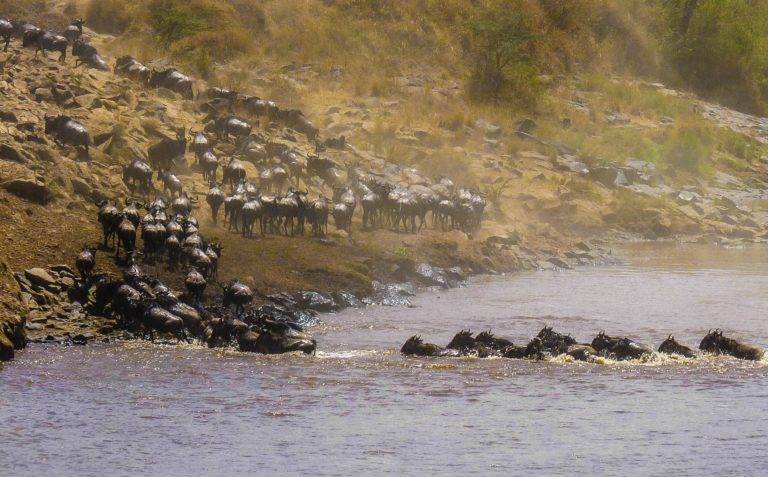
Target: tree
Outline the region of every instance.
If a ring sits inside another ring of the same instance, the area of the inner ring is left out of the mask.
[[[477,16],[467,23],[472,43],[471,58],[473,68],[469,86],[470,95],[477,99],[499,102],[506,93],[530,93],[535,91],[537,70],[533,60],[533,47],[536,36],[532,32],[531,19],[521,7],[520,2],[500,2],[484,8]]]

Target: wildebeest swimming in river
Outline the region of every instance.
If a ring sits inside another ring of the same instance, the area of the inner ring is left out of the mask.
[[[741,343],[734,339],[725,337],[720,329],[710,330],[706,336],[702,340],[699,347],[700,350],[715,354],[729,355],[744,360],[759,360],[763,358],[765,351],[757,346]]]
[[[628,338],[624,338],[612,337],[607,335],[601,331],[593,340],[591,346],[600,354],[606,357],[619,360],[636,359],[649,356],[653,353],[652,350],[643,345],[637,343]]]
[[[406,355],[439,357],[442,356],[458,356],[458,352],[451,350],[447,350],[437,345],[429,343],[424,343],[420,336],[411,336],[401,348],[401,353]]]
[[[670,354],[674,354],[689,358],[692,358],[696,356],[696,353],[690,348],[677,342],[671,333],[659,347],[658,350],[659,353]]]

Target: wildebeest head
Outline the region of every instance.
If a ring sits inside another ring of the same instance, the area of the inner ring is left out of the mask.
[[[46,115],[44,118],[45,126],[44,130],[46,134],[49,134],[58,128],[59,122],[59,117]]]
[[[722,331],[718,329],[713,330],[709,330],[707,334],[700,343],[699,350],[705,351],[713,353],[721,353],[723,350],[723,345],[724,339]]]
[[[407,340],[401,348],[401,353],[406,354],[418,354],[419,348],[423,345],[423,341],[420,336],[414,335]]]
[[[606,335],[604,331],[600,331],[596,337],[592,340],[591,346],[598,352],[611,349],[612,347],[616,345],[617,339]]]

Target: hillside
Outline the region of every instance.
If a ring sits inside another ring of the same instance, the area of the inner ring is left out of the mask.
[[[559,24],[545,2],[521,2],[537,29],[513,38],[519,60],[494,99],[473,95],[473,39],[466,36],[464,17],[477,19],[476,33],[494,30],[470,2],[455,1],[452,8],[436,8],[429,2],[403,2],[393,9],[376,2],[265,2],[196,0],[192,2],[94,2],[50,2],[47,10],[24,11],[25,2],[0,6],[0,15],[24,15],[46,27],[64,28],[70,17],[86,17],[86,36],[112,66],[117,57],[129,53],[157,68],[174,63],[197,78],[198,92],[217,85],[272,100],[286,108],[299,108],[319,127],[322,140],[345,137],[348,146],[321,153],[337,165],[340,186],[351,180],[350,171],[376,174],[402,186],[430,185],[442,177],[483,192],[488,202],[482,229],[472,234],[428,228],[415,235],[386,230],[362,231],[359,212],[350,235],[331,229],[330,239],[269,235],[259,240],[246,239],[210,222],[203,197],[208,187],[194,166],[177,170],[186,190],[197,200],[202,229],[225,244],[220,280],[239,277],[263,293],[306,290],[370,292],[372,280],[396,281],[403,270],[423,262],[443,267],[460,266],[473,273],[598,263],[601,245],[610,240],[677,239],[717,241],[764,241],[768,212],[766,205],[766,123],[762,118],[741,113],[646,79],[664,76],[660,45],[653,45],[642,20],[649,11],[611,2],[585,2],[582,13],[563,12]],[[12,273],[36,266],[71,263],[82,246],[100,241],[95,199],[110,198],[122,203],[132,195],[122,181],[122,166],[177,129],[201,130],[205,119],[200,100],[190,101],[166,89],[149,89],[114,74],[56,62],[56,55],[36,58],[14,39],[8,52],[0,55],[0,282],[0,341],[19,334],[26,313]],[[58,146],[43,130],[44,115],[64,113],[83,123],[96,140],[88,162],[79,149]],[[316,146],[289,128],[260,123],[256,130],[264,145],[281,144],[307,158]],[[311,196],[332,196],[332,182],[313,176],[306,185]],[[45,333],[69,333],[73,325],[48,319]],[[599,7],[615,29],[598,34],[608,20],[587,21]],[[233,155],[234,145],[223,142],[215,149],[220,158]],[[106,250],[98,261],[101,270],[115,270]],[[260,164],[246,163],[249,178],[258,177]],[[521,26],[526,18],[506,18]],[[536,43],[519,43],[530,36]]]

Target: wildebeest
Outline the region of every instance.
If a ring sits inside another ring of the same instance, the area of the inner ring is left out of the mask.
[[[312,228],[314,236],[325,236],[327,233],[327,229],[329,214],[329,207],[328,200],[322,196],[321,197],[313,201],[308,205],[307,212],[307,218]]]
[[[446,347],[447,349],[456,350],[462,355],[474,354],[476,351],[476,345],[475,340],[470,330],[461,330],[451,340]]]
[[[219,161],[212,151],[208,150],[203,153],[198,159],[199,159],[200,168],[202,169],[203,179],[206,180],[215,180],[216,178],[217,170],[219,166]]]
[[[86,127],[68,116],[60,115],[58,116],[45,116],[45,133],[53,135],[55,141],[61,144],[68,144],[74,146],[83,146],[87,155],[89,152],[89,148],[92,143],[90,135]]]
[[[529,359],[540,360],[545,358],[541,340],[537,337],[535,337],[525,346],[517,346],[513,345],[508,347],[503,350],[502,356],[507,358],[520,359]]]
[[[552,327],[544,326],[537,336],[542,341],[542,350],[548,353],[552,356],[557,356],[566,353],[570,346],[577,344],[576,340],[569,335],[564,335],[554,331]]]
[[[240,216],[242,224],[242,233],[244,237],[253,237],[253,228],[256,222],[260,221],[260,231],[263,236],[264,232],[263,208],[261,203],[258,198],[249,198],[243,205],[240,212]]]
[[[633,359],[637,359],[649,356],[653,353],[650,349],[643,345],[639,344],[628,338],[624,338],[612,337],[607,335],[601,331],[592,341],[591,346],[601,355],[619,360]]]
[[[192,132],[190,131],[193,136],[192,142],[190,146],[195,155],[198,159],[206,152],[210,150],[211,146],[211,143],[203,132]]]
[[[182,192],[173,202],[171,205],[171,208],[174,214],[179,215],[185,216],[185,217],[190,215],[192,211],[192,203],[188,196],[187,196],[186,192]]]
[[[140,292],[133,287],[127,284],[120,284],[111,298],[113,311],[117,315],[124,326],[128,325],[131,322],[135,322],[139,320],[142,308],[142,304],[143,298]]]
[[[223,173],[223,183],[228,183],[232,187],[233,187],[246,179],[246,172],[245,165],[239,160],[233,157],[224,168]]]
[[[357,201],[353,192],[349,186],[345,188],[335,188],[333,200],[334,206],[332,215],[333,215],[336,228],[347,232],[351,232],[352,219],[357,205]]]
[[[97,250],[89,247],[85,245],[76,260],[76,267],[82,278],[86,279],[90,277],[95,267],[95,258]]]
[[[114,242],[116,232],[122,218],[122,217],[117,207],[111,204],[108,201],[104,200],[97,203],[99,207],[98,220],[102,227],[104,242],[103,244],[106,249],[109,239],[113,239]]]
[[[715,354],[719,354],[729,355],[739,359],[748,360],[759,360],[763,358],[765,352],[762,348],[752,345],[741,343],[734,339],[725,337],[720,329],[710,330],[706,336],[702,340],[699,347],[700,350]]]
[[[85,23],[83,19],[78,19],[73,20],[67,27],[63,32],[63,36],[71,43],[73,43],[80,38],[83,34],[83,27]]]
[[[475,341],[483,344],[487,347],[498,351],[502,351],[506,348],[513,345],[512,341],[508,340],[508,339],[496,337],[490,330],[479,333],[475,338]]]
[[[187,338],[184,328],[184,323],[182,319],[161,307],[157,302],[150,301],[145,310],[142,316],[142,323],[149,332],[151,340],[154,338],[153,332],[157,331],[170,334],[174,336],[180,341]]]
[[[243,193],[237,192],[225,198],[224,203],[224,217],[228,225],[229,230],[238,230],[238,223],[240,219],[240,215],[242,208],[246,201],[246,197]]]
[[[132,57],[126,55],[117,59],[114,70],[116,74],[121,74],[126,76],[145,85],[148,84],[151,74],[151,70]]]
[[[69,44],[68,39],[53,32],[36,29],[29,29],[24,32],[22,41],[22,45],[26,47],[34,45],[36,48],[35,56],[42,51],[43,55],[46,56],[46,51],[57,51],[61,53],[59,60],[62,64],[65,61]]]
[[[107,63],[99,54],[96,48],[81,39],[77,39],[72,46],[72,54],[77,58],[75,62],[75,68],[81,64],[85,64],[93,68],[108,72],[109,68]]]
[[[167,170],[160,173],[160,178],[163,183],[163,192],[170,191],[170,197],[181,196],[183,189],[183,185],[180,179],[174,174]]]
[[[696,356],[695,352],[690,348],[677,342],[671,333],[659,347],[658,350],[659,353],[670,354],[674,354],[689,358],[692,358]]]
[[[126,254],[130,254],[135,250],[136,240],[136,228],[128,218],[123,217],[117,229],[117,236],[118,240],[115,254],[116,258],[119,254],[121,244],[122,245]]]
[[[7,52],[12,37],[14,32],[14,27],[12,23],[6,19],[0,18],[0,39],[2,39],[4,43],[3,51]]]
[[[289,234],[288,229],[290,224],[290,235],[294,236],[297,231],[303,235],[307,209],[306,197],[307,191],[298,191],[293,189],[289,189],[288,193],[283,197],[277,200],[277,214],[282,220],[283,233],[287,236]]]
[[[225,199],[224,195],[219,186],[215,182],[211,182],[209,191],[206,196],[206,200],[211,210],[211,214],[212,220],[216,225],[218,212]]]
[[[252,130],[252,125],[234,116],[228,116],[216,119],[206,126],[206,132],[215,132],[219,139],[225,139],[232,135],[237,138],[249,136]]]
[[[154,88],[163,87],[180,94],[187,99],[194,99],[194,80],[188,76],[183,74],[174,68],[170,68],[162,71],[152,71],[148,83],[149,86]]]
[[[280,110],[278,115],[285,124],[291,128],[305,135],[310,141],[314,141],[317,137],[319,133],[318,129],[300,110],[293,109],[289,110]]]
[[[254,351],[266,354],[278,354],[299,351],[306,354],[313,354],[316,349],[316,341],[304,333],[295,329],[287,324],[267,320],[263,324],[254,345]]]
[[[380,222],[381,212],[383,201],[381,195],[372,191],[368,191],[362,198],[363,215],[362,219],[363,225],[363,229],[367,229],[370,227],[374,227]]]
[[[445,356],[456,356],[459,354],[454,350],[447,350],[437,345],[429,343],[424,343],[420,336],[411,336],[404,344],[401,348],[401,353],[405,355],[438,357]]]
[[[140,215],[139,208],[144,206],[136,202],[126,199],[126,205],[123,209],[122,213],[124,217],[131,221],[132,224],[136,227],[138,227],[140,220]]]
[[[131,189],[137,189],[147,194],[153,189],[153,185],[152,180],[153,176],[153,172],[150,166],[145,162],[139,159],[135,159],[127,166],[123,166],[123,182]]]
[[[216,279],[218,275],[218,263],[221,257],[222,252],[224,247],[219,243],[216,242],[212,243],[208,243],[207,247],[205,248],[204,252],[210,260],[210,267],[208,275],[211,278]]]
[[[246,99],[245,104],[245,108],[248,114],[255,116],[266,117],[270,119],[276,119],[279,112],[278,106],[272,101],[262,99],[254,96]]]
[[[207,285],[206,279],[193,267],[188,273],[185,279],[185,286],[190,296],[195,303],[199,303],[202,299],[204,291]]]
[[[149,147],[147,155],[150,163],[155,169],[162,170],[167,170],[171,169],[177,159],[185,155],[187,141],[184,127],[177,130],[177,139],[165,138]]]
[[[243,313],[245,306],[252,302],[254,296],[252,291],[248,286],[237,280],[234,280],[225,285],[222,285],[223,293],[223,304],[226,308],[232,305],[235,307],[235,315],[239,317]]]
[[[288,176],[287,171],[281,166],[275,166],[272,170],[272,180],[273,190],[278,194],[280,194]]]

